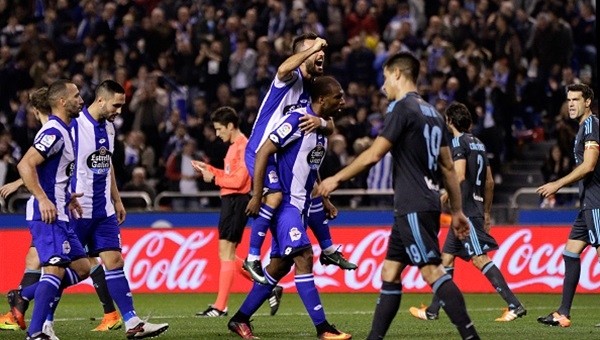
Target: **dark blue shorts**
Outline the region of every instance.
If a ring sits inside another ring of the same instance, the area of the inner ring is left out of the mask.
[[[82,258],[87,257],[85,252],[77,236],[71,227],[68,222],[58,220],[51,224],[47,224],[41,221],[28,221],[28,225],[32,236],[32,242],[37,251],[42,267],[51,265],[54,266],[67,267],[73,261]]]
[[[284,258],[289,256],[293,257],[298,253],[312,246],[307,234],[305,222],[300,210],[291,204],[283,202],[276,212],[274,217],[276,222],[271,224],[271,231],[273,238],[271,249],[271,257]]]
[[[265,192],[279,192],[282,190],[277,171],[276,163],[274,155],[271,155],[269,158],[266,169],[264,182],[263,183]],[[254,171],[255,155],[250,153],[251,152],[246,152],[245,159],[247,169],[251,177],[254,178]]]
[[[113,250],[121,251],[121,243],[120,230],[116,216],[114,214],[105,218],[82,218],[72,221],[74,230],[82,245],[86,247],[87,253],[91,256],[98,256],[101,252]]]
[[[573,225],[568,239],[579,240],[583,241],[597,248],[600,244],[600,209],[590,209],[586,210],[580,210]]]
[[[438,235],[440,227],[440,212],[416,212],[399,216],[395,216],[395,220],[390,237],[386,259],[420,267],[430,264],[437,265],[441,264]]]
[[[455,235],[452,229],[449,229],[443,249],[443,253],[454,255],[468,261],[473,257],[485,254],[493,250],[498,249],[498,244],[492,236],[484,230],[484,218],[469,218],[470,226],[470,235],[463,240],[458,239]]]

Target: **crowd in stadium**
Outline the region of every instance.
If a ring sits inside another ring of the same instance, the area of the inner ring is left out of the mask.
[[[103,79],[112,78],[126,89],[126,103],[116,124],[119,142],[112,158],[120,189],[145,190],[152,196],[167,189],[190,194],[217,188],[203,182],[186,160],[193,157],[221,168],[227,147],[216,135],[208,115],[217,108],[228,104],[240,112],[242,132],[249,135],[262,99],[280,63],[291,54],[292,37],[304,32],[314,32],[327,40],[325,74],[334,76],[344,87],[347,116],[337,121],[321,176],[335,173],[369,145],[381,128],[388,103],[379,90],[383,82],[382,65],[389,55],[399,51],[411,51],[422,61],[418,87],[422,96],[441,112],[453,101],[464,102],[473,114],[474,133],[485,143],[497,183],[501,181],[502,163],[515,157],[515,140],[528,137],[531,130],[544,130],[546,137],[557,138],[564,155],[571,148],[574,131],[564,119],[565,86],[579,82],[595,87],[596,73],[595,1],[557,0],[427,0],[297,0],[211,1],[165,0],[71,1],[67,0],[23,2],[0,0],[0,186],[18,178],[15,166],[39,129],[28,102],[28,93],[61,78],[71,79],[79,88],[86,105],[92,104],[95,88]],[[368,174],[347,184],[349,188],[389,188],[390,181],[370,181]],[[193,199],[179,207],[193,209],[212,202]]]

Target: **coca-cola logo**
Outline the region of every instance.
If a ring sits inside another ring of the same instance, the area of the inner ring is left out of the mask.
[[[186,237],[175,231],[151,231],[139,239],[132,246],[123,246],[123,253],[125,257],[125,271],[129,281],[130,288],[134,290],[145,285],[149,290],[154,290],[164,285],[169,290],[194,290],[200,287],[207,280],[206,269],[208,261],[202,256],[201,251],[206,252],[210,250],[204,248],[217,236],[216,231],[199,231],[193,232]],[[169,251],[173,246],[175,251]],[[172,254],[172,259],[167,255]]]
[[[504,274],[508,284],[513,289],[541,283],[551,288],[556,288],[562,285],[564,277],[564,263],[562,255],[565,243],[544,243],[536,245],[532,244],[533,238],[533,232],[529,229],[523,229],[514,233],[504,240],[492,259],[496,265]],[[597,260],[596,250],[592,247],[588,247],[581,255],[581,267],[591,270],[582,270],[579,283],[583,288],[591,290],[600,288],[600,266]]]

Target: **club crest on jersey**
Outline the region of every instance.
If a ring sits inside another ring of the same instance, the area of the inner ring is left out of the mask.
[[[110,169],[111,158],[112,154],[106,147],[102,146],[100,149],[94,152],[89,155],[86,162],[88,167],[93,173],[98,174],[107,174]]]
[[[276,171],[273,170],[268,173],[268,175],[269,183],[273,184],[274,183],[278,183],[278,176],[276,172]]]
[[[301,238],[302,234],[299,230],[298,228],[294,227],[290,229],[289,234],[291,241],[297,241]]]
[[[71,250],[71,248],[70,243],[68,241],[64,241],[62,245],[62,248],[63,254],[69,254]]]
[[[292,129],[292,128],[291,124],[286,122],[287,123],[283,123],[276,131],[277,135],[282,138],[284,138],[291,133]]]
[[[318,170],[319,167],[325,155],[325,149],[323,145],[319,143],[308,153],[307,158],[307,162],[311,170]]]

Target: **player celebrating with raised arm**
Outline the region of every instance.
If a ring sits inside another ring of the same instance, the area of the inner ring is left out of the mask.
[[[246,149],[245,161],[250,175],[254,176],[256,153],[268,138],[269,134],[284,115],[292,108],[308,106],[309,100],[308,86],[311,79],[323,73],[323,67],[327,42],[313,33],[307,33],[294,38],[293,45],[294,54],[284,61],[280,66],[267,94],[263,100]],[[261,248],[272,218],[282,199],[279,177],[276,170],[274,156],[269,159],[264,182],[265,192],[252,198],[246,212],[251,215],[256,217],[252,224],[250,240],[249,254],[244,263],[244,268],[248,270],[255,280],[262,283],[267,283],[263,273],[260,257]],[[348,262],[332,243],[324,207],[335,217],[335,210],[328,201],[316,196],[312,203],[308,224],[314,232],[322,250],[320,259],[322,264],[335,264],[345,269],[356,269],[356,265]],[[316,116],[304,115],[300,128],[307,133],[318,127],[322,128],[329,135],[333,130],[333,122]]]
[[[578,121],[579,127],[574,144],[574,154],[576,166],[569,174],[555,181],[544,184],[538,188],[537,192],[545,198],[554,194],[561,188],[579,181],[580,210],[573,225],[563,252],[563,257],[565,264],[565,269],[561,305],[556,311],[537,319],[540,323],[553,326],[567,327],[571,326],[570,313],[573,300],[580,277],[581,267],[580,255],[588,245],[593,246],[600,257],[600,232],[598,226],[600,222],[600,163],[598,163],[600,139],[599,118],[592,114],[591,106],[594,94],[591,88],[584,84],[572,84],[567,87],[567,100],[569,117]]]
[[[472,264],[481,271],[508,305],[502,316],[498,317],[495,321],[507,322],[526,315],[527,311],[508,286],[502,274],[489,257],[488,252],[498,249],[498,245],[494,239],[489,233],[491,220],[490,213],[492,204],[494,183],[491,170],[487,158],[484,144],[469,132],[472,123],[471,114],[465,105],[460,103],[452,103],[445,111],[447,125],[453,136],[451,146],[455,169],[461,189],[463,208],[465,213],[469,219],[470,229],[469,236],[462,240],[458,239],[454,233],[448,232],[441,256],[443,265],[449,275],[453,274],[455,257],[459,256],[467,261],[472,260]],[[424,320],[433,320],[438,318],[438,314],[441,307],[439,298],[434,295],[432,303],[429,307],[423,306],[421,308],[411,307],[409,311],[414,317]],[[442,194],[442,203],[447,201],[447,194]]]
[[[417,94],[416,82],[419,70],[419,61],[411,53],[399,53],[390,57],[384,65],[384,82],[383,89],[390,102],[383,129],[370,147],[362,153],[351,163],[333,176],[323,180],[319,187],[319,193],[326,197],[341,184],[374,165],[390,150],[393,158],[394,202],[395,221],[390,236],[386,258],[383,265],[381,294],[374,314],[372,326],[368,339],[383,339],[399,308],[402,294],[401,273],[407,265],[417,265],[423,277],[442,301],[445,311],[464,339],[479,339],[478,335],[467,313],[463,295],[441,265],[438,237],[441,206],[439,196],[440,179],[448,192],[452,210],[452,229],[460,239],[468,236],[469,222],[463,213],[459,186],[453,165],[451,153],[446,140],[446,125],[441,115]]]
[[[250,322],[250,318],[267,298],[279,280],[287,274],[295,264],[295,282],[298,293],[316,329],[319,339],[350,339],[351,335],[339,331],[327,322],[315,284],[312,270],[313,262],[312,246],[306,232],[306,218],[310,205],[311,195],[318,176],[318,171],[326,152],[327,138],[322,132],[316,131],[307,133],[300,130],[300,117],[304,114],[327,117],[339,111],[344,104],[342,88],[333,77],[318,77],[312,85],[311,94],[311,104],[307,107],[298,109],[285,116],[269,135],[269,139],[262,145],[256,156],[255,176],[253,180],[253,195],[261,195],[263,188],[263,177],[266,173],[269,159],[272,155],[277,155],[276,170],[281,176],[282,204],[274,215],[274,224],[270,226],[273,237],[271,256],[271,261],[265,268],[266,284],[255,283],[239,310],[228,323],[228,328],[245,339],[254,339]]]
[[[90,266],[82,246],[69,223],[69,215],[81,209],[72,199],[69,189],[69,181],[73,170],[74,154],[74,144],[69,132],[69,125],[72,119],[78,117],[83,101],[75,84],[65,80],[57,80],[49,86],[47,95],[52,114],[37,134],[33,144],[18,164],[18,170],[25,185],[32,194],[27,204],[26,215],[33,242],[38,253],[43,272],[39,281],[20,290],[10,291],[7,296],[13,315],[22,329],[26,328],[24,316],[29,301],[36,299],[28,332],[27,339],[51,339],[50,335],[43,332],[43,325],[61,289],[77,283],[89,276]]]
[[[100,256],[106,268],[106,283],[111,296],[116,303],[125,322],[127,338],[137,339],[157,336],[168,329],[168,323],[155,324],[139,319],[133,305],[133,300],[127,279],[123,270],[124,260],[121,251],[121,242],[119,225],[124,222],[126,215],[116,184],[114,170],[111,158],[114,148],[115,129],[113,123],[125,102],[125,89],[113,80],[105,80],[96,87],[94,102],[87,108],[83,108],[82,113],[72,124],[72,132],[75,141],[76,161],[72,185],[75,191],[85,193],[81,199],[82,215],[74,221],[74,229],[79,239],[86,247],[90,256]]]

